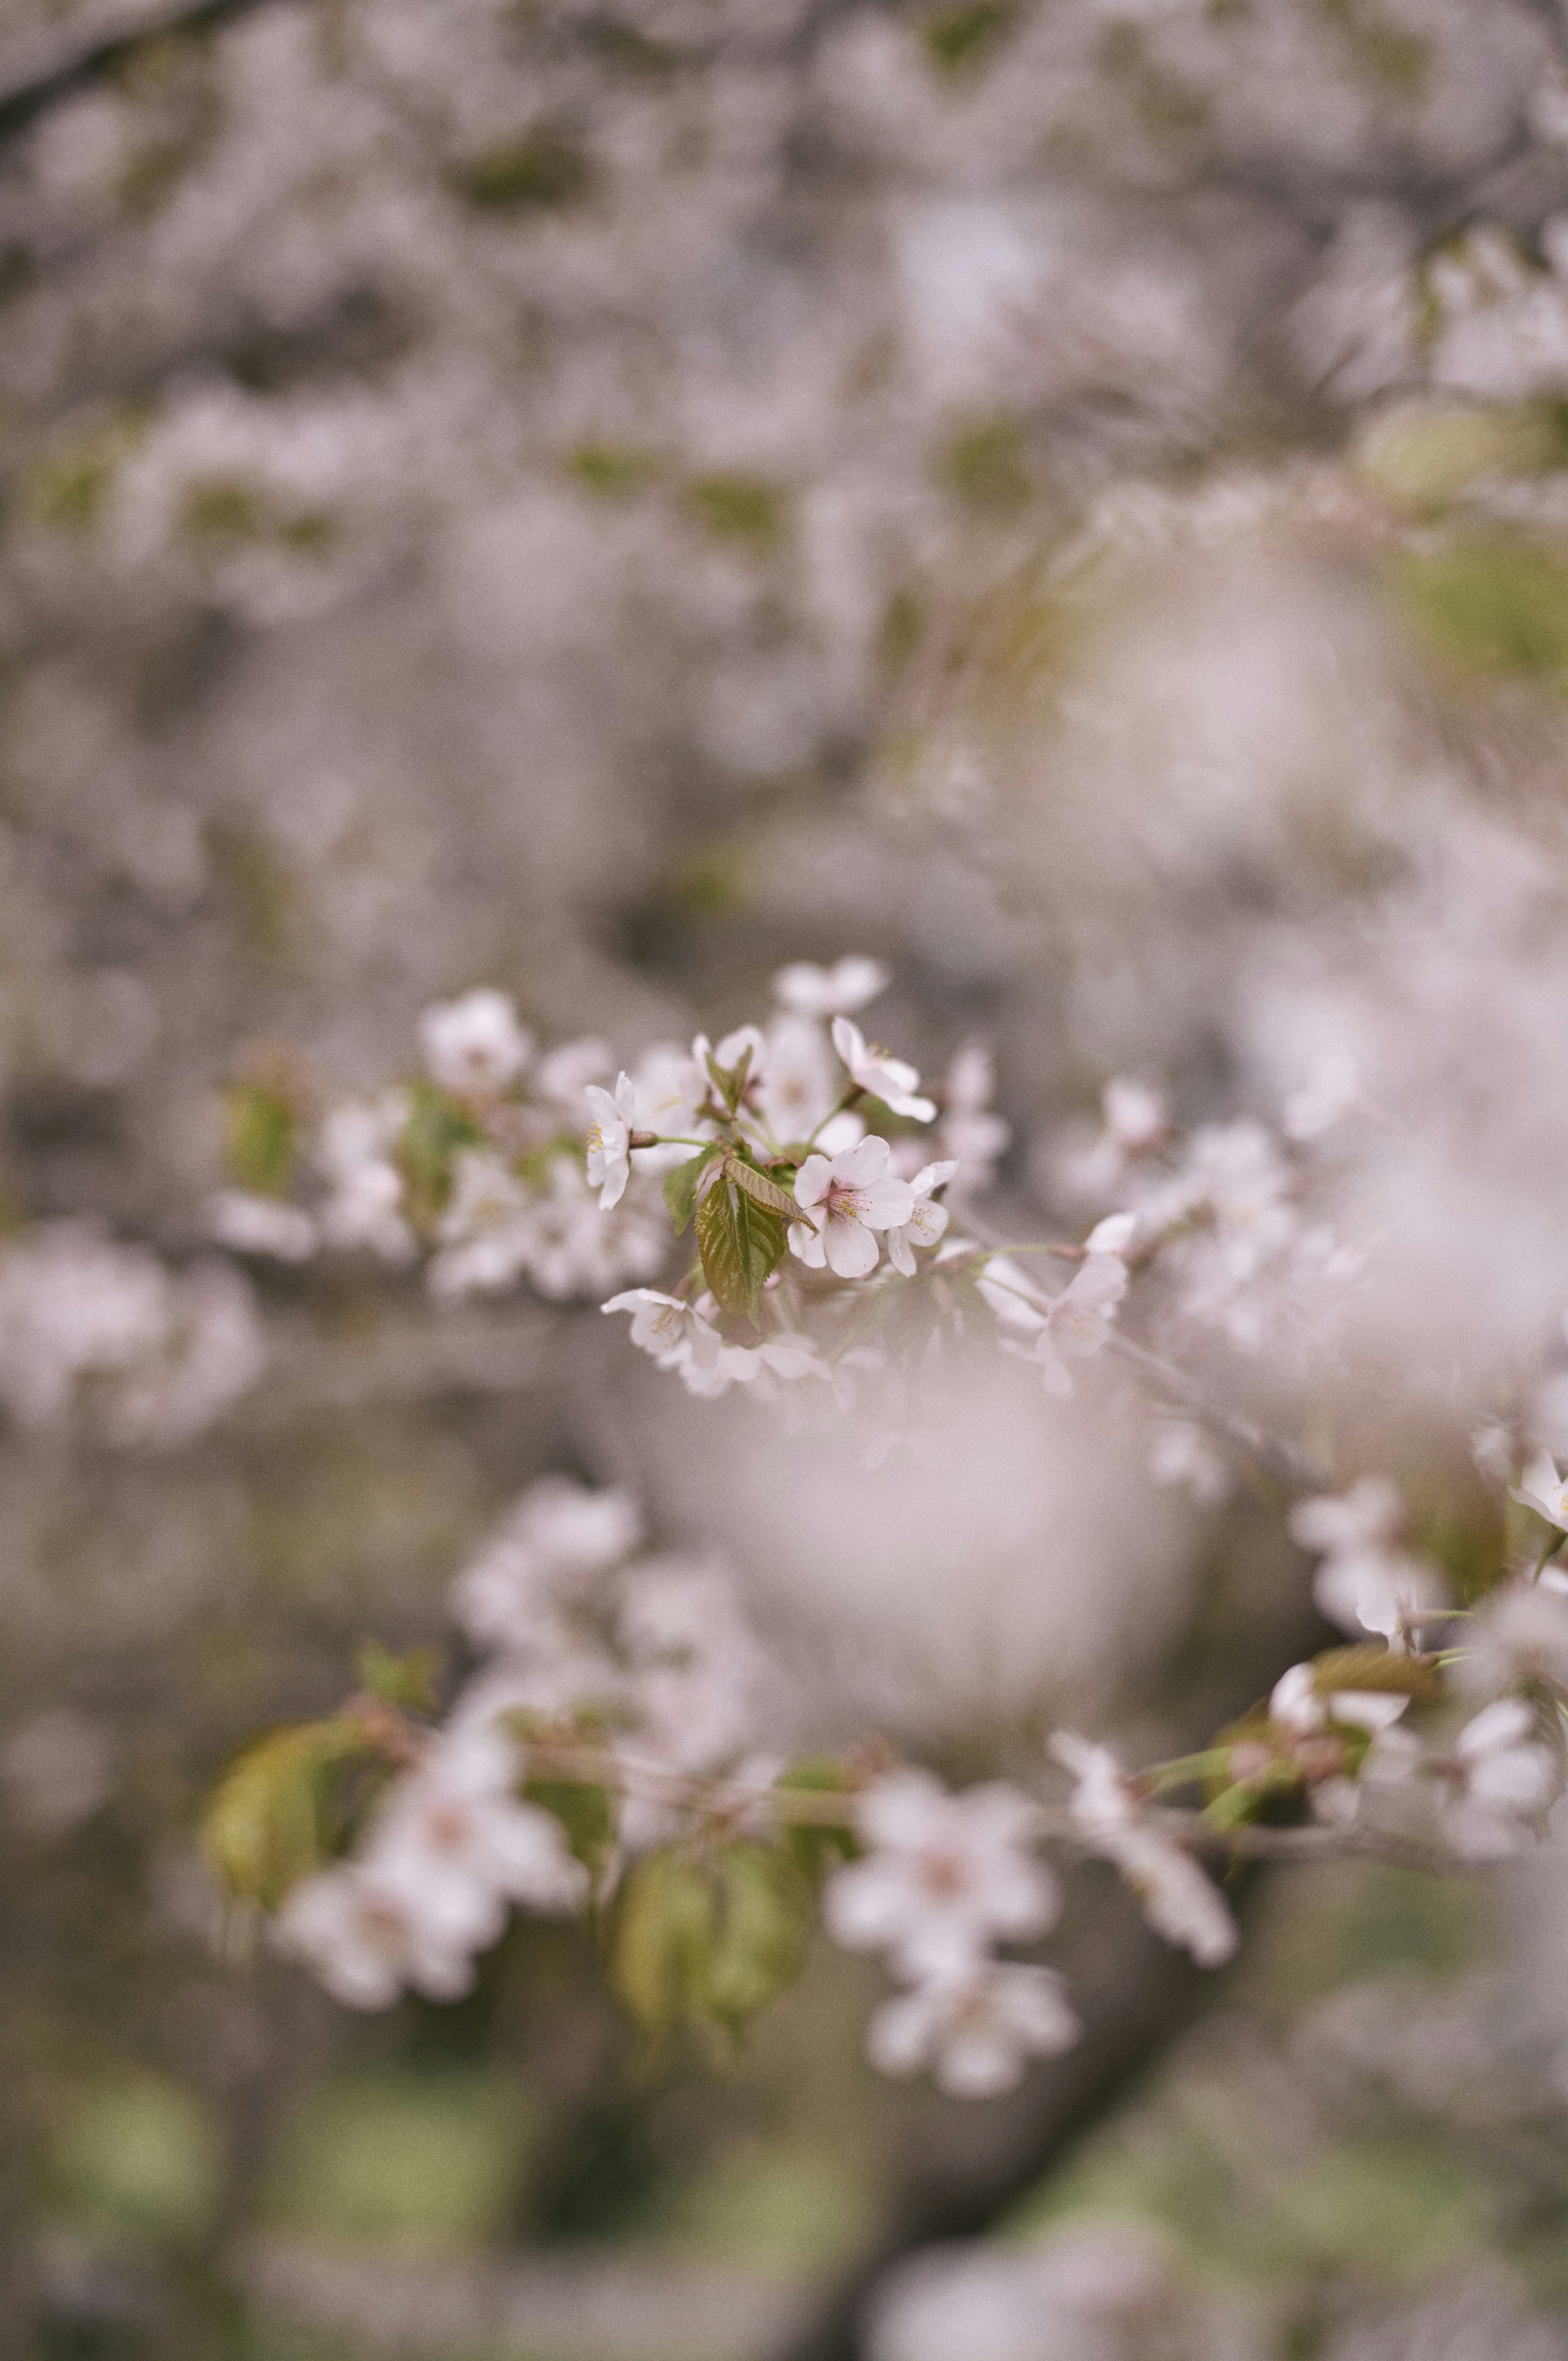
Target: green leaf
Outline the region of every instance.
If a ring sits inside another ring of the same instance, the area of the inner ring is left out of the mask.
[[[261,1083],[235,1083],[225,1092],[225,1148],[226,1167],[240,1188],[264,1195],[282,1196],[289,1188],[299,1150],[294,1106],[280,1091]]]
[[[572,1853],[596,1876],[600,1872],[614,1840],[614,1820],[609,1793],[601,1786],[581,1782],[538,1778],[528,1783],[523,1791],[524,1799],[551,1813],[560,1823]]]
[[[750,1077],[753,1056],[752,1047],[749,1042],[734,1065],[727,1068],[720,1065],[710,1050],[706,1055],[705,1061],[711,1083],[729,1114],[733,1115],[741,1099]]]
[[[356,1654],[356,1670],[362,1687],[390,1707],[421,1714],[433,1714],[439,1706],[435,1687],[443,1668],[442,1650],[433,1644],[417,1645],[400,1656],[373,1637],[362,1643]]]
[[[666,1846],[648,1853],[630,1870],[620,1887],[609,1932],[609,1979],[613,1991],[641,2030],[654,2037],[668,2036],[686,2017],[702,2013],[717,1914],[714,1886],[703,1869],[676,1848]]]
[[[715,1158],[726,1153],[726,1143],[720,1140],[712,1143],[668,1173],[663,1180],[663,1197],[674,1222],[676,1236],[683,1234],[693,1217],[697,1186],[703,1172]]]
[[[731,1161],[729,1173],[755,1204],[778,1214],[786,1224],[800,1217],[801,1209],[795,1200],[776,1184],[770,1177],[738,1157]]]
[[[275,1909],[292,1886],[332,1857],[330,1817],[332,1775],[342,1764],[374,1752],[362,1728],[350,1719],[337,1718],[279,1728],[252,1741],[230,1763],[211,1794],[203,1817],[202,1841],[211,1864],[231,1893]]]
[[[795,1825],[785,1825],[780,1839],[803,1874],[817,1886],[830,1869],[857,1856],[861,1846],[850,1827]],[[775,1784],[779,1789],[810,1793],[851,1794],[854,1784],[840,1763],[829,1755],[806,1758],[783,1773]]]
[[[460,1149],[483,1146],[485,1134],[465,1106],[422,1080],[410,1086],[411,1109],[395,1153],[405,1181],[408,1213],[418,1227],[428,1228],[444,1209],[452,1185],[452,1159]]]
[[[735,2033],[798,1978],[809,1946],[815,1920],[813,1885],[787,1851],[773,1846],[744,1839],[727,1847],[716,1864],[717,1928],[708,1959],[704,2004],[707,2013]]]
[[[721,1309],[733,1316],[747,1316],[755,1326],[762,1285],[785,1252],[785,1227],[777,1213],[755,1202],[736,1185],[729,1172],[704,1195],[696,1211],[696,1239],[707,1282]]]
[[[1381,1645],[1355,1645],[1329,1650],[1313,1660],[1314,1690],[1321,1697],[1343,1691],[1364,1691],[1401,1694],[1415,1698],[1429,1698],[1440,1694],[1441,1683],[1435,1666],[1421,1658],[1395,1654]]]

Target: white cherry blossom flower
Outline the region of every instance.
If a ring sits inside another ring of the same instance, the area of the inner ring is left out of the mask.
[[[1073,1824],[1087,1848],[1111,1860],[1138,1897],[1147,1920],[1165,1939],[1187,1950],[1201,1966],[1216,1967],[1233,1956],[1239,1938],[1234,1920],[1223,1894],[1193,1860],[1147,1823],[1139,1800],[1109,1751],[1069,1731],[1057,1731],[1050,1740],[1050,1752],[1075,1777],[1076,1786],[1069,1806]]]
[[[915,1201],[909,1220],[887,1232],[888,1260],[905,1276],[915,1277],[916,1269],[914,1248],[933,1249],[938,1245],[948,1225],[949,1215],[946,1206],[933,1202],[933,1192],[951,1180],[958,1169],[956,1159],[927,1164],[916,1173],[909,1185]]]
[[[436,1296],[450,1297],[508,1287],[530,1263],[536,1246],[534,1199],[502,1156],[490,1149],[460,1149],[453,1159],[451,1193],[435,1227],[440,1248],[428,1268],[427,1282]]]
[[[999,1324],[1034,1334],[1047,1324],[1050,1301],[1039,1295],[1019,1262],[1004,1255],[993,1254],[981,1265],[976,1279],[977,1291],[993,1312]]]
[[[630,1137],[636,1113],[635,1094],[630,1076],[623,1071],[619,1075],[613,1095],[597,1084],[587,1084],[585,1092],[592,1118],[587,1139],[587,1175],[589,1186],[599,1191],[599,1211],[608,1213],[620,1202],[630,1175]]]
[[[1532,1708],[1519,1697],[1503,1697],[1487,1706],[1464,1727],[1455,1743],[1441,1823],[1447,1841],[1468,1859],[1496,1859],[1519,1851],[1532,1840],[1541,1816],[1562,1784],[1555,1754],[1531,1736],[1537,1722]]]
[[[1458,1685],[1472,1696],[1493,1696],[1528,1680],[1541,1679],[1568,1685],[1568,1599],[1555,1587],[1548,1588],[1543,1581],[1538,1584],[1513,1581],[1492,1592],[1475,1609],[1465,1634],[1465,1651],[1454,1669]]]
[[[1169,1105],[1164,1091],[1132,1077],[1113,1077],[1104,1087],[1102,1104],[1106,1138],[1124,1158],[1143,1155],[1160,1142],[1169,1129]]]
[[[1309,1662],[1291,1666],[1276,1684],[1268,1703],[1269,1718],[1294,1739],[1320,1733],[1332,1721],[1369,1730],[1387,1729],[1403,1715],[1409,1702],[1409,1697],[1396,1692],[1350,1690],[1321,1693],[1317,1685],[1317,1668]]]
[[[915,1979],[962,1971],[978,1962],[995,1941],[1036,1936],[1053,1923],[1060,1903],[1052,1872],[1027,1850],[1037,1820],[1036,1809],[1026,1796],[999,1782],[951,1795],[927,1772],[907,1770],[891,1773],[866,1789],[858,1800],[855,1824],[867,1850],[862,1858],[834,1872],[824,1892],[824,1918],[831,1937],[847,1949],[883,1951],[895,1973]]]
[[[921,1121],[929,1121],[936,1114],[935,1102],[918,1095],[919,1074],[913,1066],[874,1045],[868,1045],[859,1027],[847,1016],[839,1016],[832,1023],[833,1045],[857,1087],[883,1103],[893,1113]]]
[[[1063,1356],[1081,1360],[1096,1356],[1108,1343],[1117,1310],[1129,1284],[1126,1265],[1114,1254],[1089,1252],[1069,1286],[1046,1305],[1042,1320],[1027,1346],[1009,1345],[1006,1348],[1040,1365],[1046,1390],[1063,1400],[1074,1392],[1074,1384]]]
[[[930,2069],[938,2088],[953,2098],[980,2099],[1014,2088],[1028,2058],[1057,2056],[1076,2043],[1082,2031],[1059,1977],[1042,1966],[991,1961],[954,1976],[929,1979],[911,1992],[890,1998],[873,2013],[867,2028],[867,2055],[878,2070],[894,2077]]]
[[[1157,1486],[1184,1488],[1198,1507],[1214,1507],[1228,1498],[1232,1488],[1231,1472],[1223,1456],[1200,1424],[1190,1420],[1162,1419],[1156,1425],[1148,1454],[1148,1473]]]
[[[325,1244],[343,1249],[367,1247],[392,1265],[407,1264],[417,1255],[419,1242],[401,1211],[405,1183],[390,1154],[407,1122],[410,1109],[406,1093],[392,1090],[373,1103],[345,1102],[329,1111],[316,1143],[316,1157],[327,1177],[330,1192],[320,1210],[320,1227]]]
[[[402,1887],[438,1938],[479,1949],[494,1939],[504,1914],[497,1905],[514,1901],[544,1915],[572,1915],[587,1900],[587,1873],[567,1849],[560,1823],[551,1814],[514,1795],[520,1769],[517,1747],[496,1724],[445,1732],[433,1741],[420,1764],[395,1782],[377,1809],[363,1858],[390,1887]]]
[[[712,1368],[723,1345],[720,1335],[690,1303],[653,1289],[641,1288],[618,1293],[600,1307],[604,1313],[626,1312],[631,1314],[630,1342],[639,1349],[651,1355],[662,1369],[683,1368],[691,1364],[700,1368]]]
[[[1568,1486],[1552,1456],[1543,1449],[1530,1459],[1518,1488],[1510,1488],[1511,1497],[1541,1516],[1546,1522],[1563,1532],[1568,1532]]]
[[[881,962],[864,956],[845,955],[828,969],[809,961],[795,961],[779,970],[773,980],[773,994],[782,1007],[802,1016],[822,1018],[852,1014],[883,991],[891,979],[891,971]]]
[[[481,988],[426,1010],[421,1019],[420,1033],[427,1071],[439,1087],[462,1096],[492,1097],[508,1088],[525,1070],[534,1053],[534,1037],[519,1025],[511,997],[492,988]]]
[[[811,1268],[828,1268],[844,1279],[866,1276],[875,1268],[880,1251],[874,1232],[899,1228],[912,1220],[916,1200],[910,1185],[889,1173],[890,1149],[885,1140],[872,1134],[851,1149],[834,1158],[815,1154],[806,1159],[795,1178],[795,1196],[804,1216],[791,1224],[788,1235],[792,1252]]]
[[[780,1144],[811,1139],[831,1113],[835,1096],[835,1069],[821,1026],[801,1016],[783,1016],[769,1027],[762,1079],[755,1093],[755,1107]]]
[[[438,2002],[459,1999],[472,1988],[475,1977],[471,1945],[455,1942],[430,1925],[401,1883],[369,1863],[348,1860],[310,1876],[292,1889],[270,1926],[269,1941],[280,1955],[309,1969],[330,1993],[344,2005],[367,2011],[389,2007],[408,1986]]]
[[[1413,1628],[1443,1611],[1448,1603],[1446,1588],[1437,1568],[1401,1551],[1387,1550],[1342,1554],[1324,1559],[1313,1580],[1313,1598],[1322,1615],[1352,1636],[1364,1632],[1384,1636],[1396,1651],[1402,1651]]]
[[[207,1204],[207,1228],[214,1241],[236,1253],[263,1255],[289,1263],[305,1262],[317,1249],[320,1240],[318,1226],[309,1213],[279,1199],[230,1187],[215,1193]]]

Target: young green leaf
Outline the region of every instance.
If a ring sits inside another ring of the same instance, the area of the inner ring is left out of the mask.
[[[664,1201],[674,1222],[676,1236],[683,1234],[693,1217],[698,1183],[704,1172],[713,1160],[726,1152],[726,1142],[715,1141],[669,1172],[663,1181]]]
[[[861,1848],[850,1828],[794,1824],[784,1828],[782,1840],[800,1871],[816,1887],[833,1866],[856,1857]],[[812,1793],[851,1794],[853,1784],[840,1763],[829,1755],[806,1758],[783,1773],[775,1784],[782,1790]]]
[[[755,1326],[762,1286],[786,1249],[784,1226],[779,1216],[765,1206],[753,1202],[726,1171],[722,1179],[704,1194],[696,1211],[696,1239],[707,1284],[722,1311],[734,1316],[746,1315]]]
[[[460,1148],[482,1147],[485,1134],[466,1108],[428,1082],[419,1081],[410,1086],[410,1114],[397,1146],[396,1159],[404,1178],[409,1215],[420,1228],[429,1228],[444,1207],[452,1184],[452,1159]]]
[[[654,2037],[666,2036],[686,2017],[702,2013],[716,1919],[716,1895],[707,1872],[675,1847],[662,1847],[645,1855],[630,1872],[620,1886],[609,1930],[609,1978],[613,1991],[641,2031]]]
[[[417,1645],[400,1656],[374,1638],[362,1642],[356,1658],[356,1669],[362,1687],[394,1708],[422,1714],[434,1714],[438,1706],[435,1686],[443,1669],[442,1650],[431,1643]]]
[[[703,2002],[707,2013],[733,2032],[740,2032],[751,2018],[797,1979],[809,1946],[815,1917],[812,1884],[788,1853],[773,1846],[744,1839],[727,1847],[716,1863],[717,1926],[709,1954]]]
[[[210,1862],[230,1893],[274,1909],[296,1883],[321,1866],[330,1854],[328,1814],[332,1773],[347,1763],[373,1752],[363,1729],[350,1719],[337,1718],[279,1728],[256,1740],[232,1761],[211,1794],[203,1817],[202,1841]]]
[[[800,1218],[800,1208],[795,1200],[783,1190],[772,1178],[737,1157],[729,1165],[729,1175],[755,1204],[778,1214],[785,1223]]]
[[[609,1796],[604,1787],[579,1782],[538,1778],[528,1783],[523,1791],[525,1800],[551,1813],[561,1825],[571,1850],[596,1877],[601,1870],[614,1839],[614,1823]]]
[[[238,1186],[258,1194],[282,1196],[289,1188],[297,1159],[298,1146],[296,1120],[292,1104],[281,1092],[260,1083],[235,1083],[225,1092],[225,1148],[226,1167]]]

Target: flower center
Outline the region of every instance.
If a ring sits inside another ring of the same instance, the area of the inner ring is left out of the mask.
[[[926,1893],[934,1900],[949,1901],[956,1899],[967,1891],[971,1882],[967,1864],[962,1856],[956,1852],[933,1850],[922,1855],[918,1874],[919,1883]]]

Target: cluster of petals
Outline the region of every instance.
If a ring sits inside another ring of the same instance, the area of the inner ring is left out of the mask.
[[[914,1187],[889,1170],[891,1150],[886,1140],[872,1134],[851,1148],[833,1158],[817,1154],[806,1157],[796,1175],[794,1193],[802,1216],[789,1226],[790,1250],[809,1268],[828,1268],[841,1279],[862,1278],[875,1268],[880,1256],[876,1232],[899,1232],[915,1224],[917,1200]],[[927,1170],[927,1195],[936,1184]]]
[[[377,1811],[360,1855],[317,1872],[293,1889],[273,1926],[277,1949],[312,1968],[334,1995],[349,2006],[369,2009],[389,2005],[407,1985],[440,2000],[458,1997],[473,1984],[476,1956],[495,1941],[514,1902],[544,1915],[572,1915],[586,1904],[587,1873],[567,1850],[559,1822],[516,1794],[521,1770],[516,1750],[497,1726],[436,1738],[419,1764],[393,1781]]]
[[[1076,1389],[1067,1361],[1095,1358],[1107,1345],[1130,1279],[1123,1251],[1130,1240],[1135,1217],[1124,1214],[1109,1217],[1091,1233],[1082,1262],[1068,1287],[1052,1299],[1037,1293],[1009,1257],[992,1257],[980,1279],[981,1290],[1003,1324],[1024,1331],[1028,1341],[1003,1340],[1005,1349],[1039,1365],[1046,1389],[1059,1398],[1070,1397]]]
[[[1069,1811],[1076,1835],[1087,1850],[1112,1861],[1137,1896],[1150,1925],[1168,1941],[1189,1951],[1201,1967],[1219,1967],[1234,1955],[1238,1938],[1234,1919],[1223,1896],[1191,1857],[1152,1826],[1111,1752],[1069,1731],[1057,1731],[1050,1740],[1051,1752],[1076,1779]]]
[[[895,1974],[911,1979],[950,1974],[972,1966],[998,1941],[1027,1938],[1044,1932],[1058,1916],[1059,1895],[1055,1877],[1029,1849],[1039,1817],[1028,1797],[999,1782],[953,1795],[928,1773],[910,1768],[891,1773],[869,1786],[859,1799],[855,1825],[866,1850],[862,1858],[834,1872],[824,1894],[824,1917],[831,1936],[847,1949],[881,1951]]]
[[[1386,1478],[1367,1476],[1341,1495],[1315,1495],[1297,1504],[1288,1516],[1289,1534],[1301,1546],[1322,1555],[1313,1584],[1313,1597],[1323,1616],[1347,1632],[1381,1635],[1397,1650],[1403,1650],[1413,1629],[1444,1609],[1447,1596],[1437,1568],[1402,1549],[1403,1510],[1398,1489]]]

